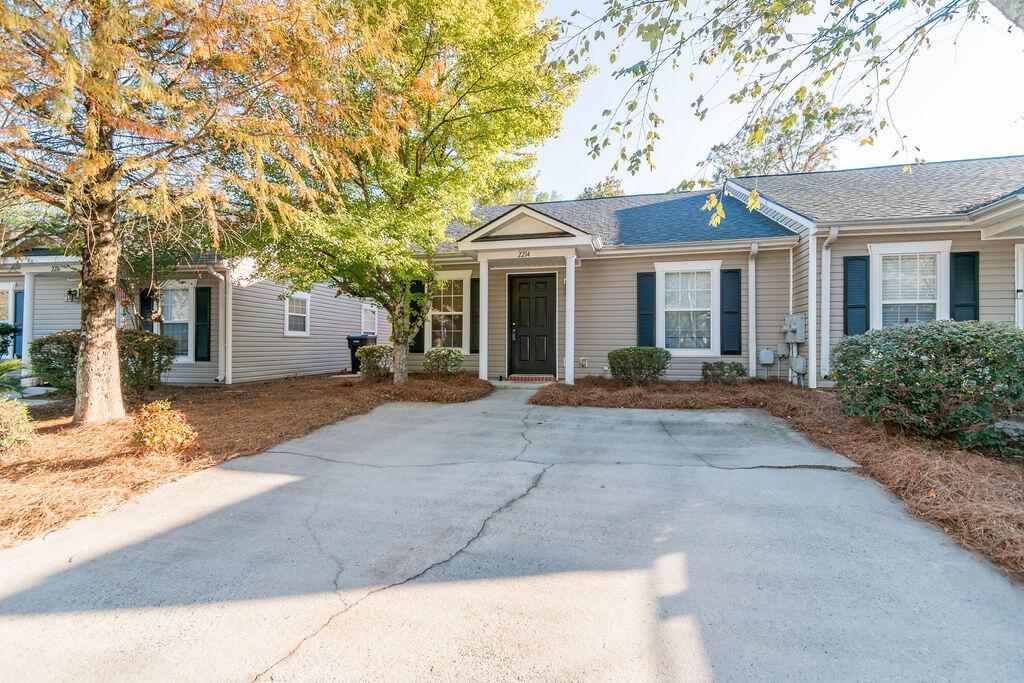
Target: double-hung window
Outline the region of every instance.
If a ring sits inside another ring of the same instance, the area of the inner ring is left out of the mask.
[[[695,261],[656,263],[656,288],[657,306],[656,341],[659,346],[666,348],[674,355],[718,355],[720,350],[720,283],[721,261]]]
[[[310,294],[303,292],[297,292],[288,296],[285,302],[285,324],[284,335],[289,336],[309,336],[310,330]]]
[[[469,354],[469,327],[467,322],[470,293],[470,271],[441,273],[433,287],[430,318],[428,322],[428,334],[424,337],[429,340],[430,348],[455,348]]]
[[[185,362],[193,360],[193,338],[192,330],[194,323],[194,282],[174,282],[163,285],[159,292],[160,320],[154,326],[156,332],[172,339],[176,342],[175,360]]]
[[[901,324],[909,324],[949,318],[949,277],[950,241],[931,242],[871,244],[869,250],[871,257],[872,291],[871,326],[876,329]]]
[[[378,310],[376,306],[368,303],[363,303],[361,309],[361,333],[377,335],[378,331]]]

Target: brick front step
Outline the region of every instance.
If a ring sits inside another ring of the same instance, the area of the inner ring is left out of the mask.
[[[554,382],[556,378],[552,375],[509,375],[506,381],[513,382],[524,382],[531,383]]]

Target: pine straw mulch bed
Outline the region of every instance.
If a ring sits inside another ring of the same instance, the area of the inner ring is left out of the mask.
[[[172,408],[182,411],[198,434],[197,445],[181,456],[165,456],[139,453],[133,446],[134,417],[98,426],[72,426],[70,400],[31,409],[35,431],[30,443],[0,454],[0,549],[63,526],[68,521],[115,507],[134,496],[175,479],[235,457],[258,453],[276,444],[346,418],[365,413],[385,403],[400,401],[453,403],[475,400],[489,395],[494,387],[464,372],[449,380],[413,375],[408,386],[362,380],[354,376],[316,376],[219,387],[167,387],[126,399],[133,414],[143,402],[169,398]]]
[[[803,389],[784,382],[758,380],[733,384],[713,384],[702,382],[663,382],[647,387],[626,387],[606,378],[585,378],[574,386],[551,384],[539,390],[531,399],[532,404],[555,406],[586,406],[619,408],[690,409],[760,409],[785,420],[816,444],[846,456],[893,494],[902,499],[914,514],[935,524],[965,546],[985,556],[1011,576],[1024,581],[1024,466],[1019,462],[1010,462],[917,437],[842,414],[836,393]]]

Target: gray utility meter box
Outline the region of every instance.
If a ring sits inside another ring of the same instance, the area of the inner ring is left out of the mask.
[[[802,343],[806,342],[806,315],[802,313],[798,314],[794,314],[786,315],[782,327],[783,336],[786,343]]]

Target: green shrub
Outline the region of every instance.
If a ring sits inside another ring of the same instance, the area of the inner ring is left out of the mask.
[[[842,405],[848,413],[899,426],[929,437],[948,439],[965,448],[991,448],[1007,452],[1019,452],[1016,441],[994,425],[997,421],[1017,415],[1024,406],[1024,332],[1008,324],[938,321],[926,323],[896,326],[845,339],[836,346],[832,359],[832,376],[842,396]]]
[[[423,364],[423,372],[445,376],[452,376],[459,372],[463,366],[464,358],[461,350],[450,348],[432,348],[425,353]]]
[[[170,401],[160,400],[142,406],[136,417],[137,429],[134,435],[134,442],[137,448],[143,452],[164,455],[176,455],[188,450],[194,445],[197,439],[197,433],[189,424],[184,414],[171,408]]]
[[[374,380],[386,378],[392,374],[392,361],[393,347],[389,345],[367,345],[357,349],[356,354],[360,362],[360,372],[366,378]]]
[[[177,348],[176,341],[168,337],[142,330],[125,329],[118,332],[118,339],[122,378],[122,382],[125,386],[137,389],[155,389],[160,385],[162,376],[172,368]]]
[[[726,362],[718,361],[716,362],[706,362],[702,364],[701,371],[702,379],[711,382],[733,382],[747,377],[747,368],[744,364],[736,362]]]
[[[125,387],[139,389],[151,389],[159,386],[162,375],[172,367],[176,349],[175,340],[147,331],[122,329],[117,332],[121,367],[122,383]],[[79,330],[65,330],[33,340],[30,345],[32,371],[35,376],[59,390],[74,393],[76,386],[76,365],[80,336]]]
[[[627,385],[640,385],[652,383],[662,378],[667,370],[671,357],[670,352],[666,349],[658,347],[628,347],[614,350],[608,354],[609,366],[613,379]]]
[[[60,391],[74,392],[76,387],[76,362],[80,337],[79,330],[65,330],[32,340],[30,344],[31,370],[34,376]]]
[[[0,322],[0,356],[7,355],[13,344],[15,335],[19,334],[21,327],[15,324],[6,322]]]
[[[6,450],[17,444],[27,442],[32,432],[27,406],[19,401],[7,398],[0,398],[0,450]]]

